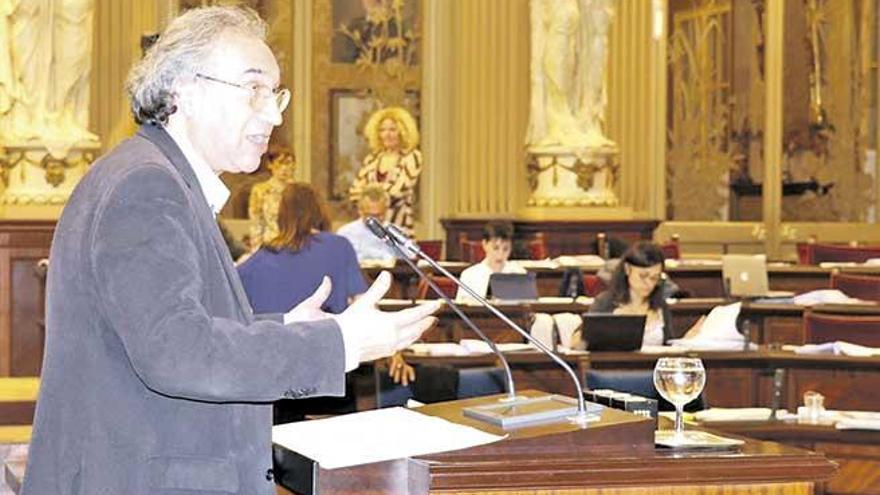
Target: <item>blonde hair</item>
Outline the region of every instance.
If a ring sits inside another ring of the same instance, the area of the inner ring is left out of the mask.
[[[401,146],[403,152],[409,152],[418,147],[420,136],[415,120],[407,110],[401,107],[387,107],[377,111],[371,115],[364,129],[364,134],[367,139],[372,152],[376,153],[382,150],[382,145],[379,133],[380,124],[387,119],[391,119],[396,124],[400,134]]]

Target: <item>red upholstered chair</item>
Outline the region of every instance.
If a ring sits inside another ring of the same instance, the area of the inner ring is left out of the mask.
[[[880,347],[880,316],[860,316],[824,313],[808,310],[804,315],[804,334],[806,343],[817,343],[833,342],[838,340],[871,347]]]
[[[480,261],[485,257],[485,253],[482,247],[482,240],[469,240],[466,233],[459,233],[460,260],[471,263],[475,263]]]
[[[530,259],[535,260],[544,260],[548,255],[545,238],[543,233],[537,233],[532,240],[528,241],[527,246]]]
[[[681,259],[681,254],[680,239],[678,234],[674,234],[667,242],[660,244],[660,248],[662,252],[665,259]]]
[[[583,274],[584,289],[585,295],[589,297],[595,297],[607,288],[604,283],[597,275],[591,274]]]
[[[434,260],[438,260],[442,259],[443,240],[421,240],[417,242],[418,247],[427,255]]]
[[[449,298],[455,298],[457,291],[457,286],[453,280],[443,276],[427,275]],[[431,288],[423,278],[419,283],[417,290],[417,299],[438,299],[439,297]]]
[[[861,263],[871,258],[880,258],[880,246],[856,246],[829,244],[809,243],[803,243],[797,245],[799,260],[805,264],[818,264],[824,262],[854,262]]]
[[[838,289],[850,297],[866,300],[880,302],[880,277],[833,272],[831,276],[831,288]]]

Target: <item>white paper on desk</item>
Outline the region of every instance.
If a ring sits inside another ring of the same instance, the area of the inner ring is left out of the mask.
[[[510,260],[510,263],[517,265],[524,269],[554,269],[558,268],[558,264],[554,261],[549,259],[538,260],[522,259],[515,260]]]
[[[365,259],[360,261],[359,265],[363,268],[381,268],[390,269],[394,267],[397,261],[397,258],[392,258],[388,259]]]
[[[682,350],[673,346],[659,345],[644,345],[640,348],[639,352],[647,354],[657,354],[678,353]]]
[[[693,350],[737,350],[742,349],[744,342],[744,336],[736,329],[736,321],[741,308],[741,303],[732,304],[714,307],[706,317],[696,334],[688,338],[671,340],[670,343],[675,347]]]
[[[820,344],[808,344],[800,346],[783,346],[783,350],[790,350],[798,354],[827,354],[842,355],[854,357],[863,357],[880,356],[880,348],[870,347],[863,346],[843,341],[837,341],[833,342],[828,342]]]
[[[753,408],[712,408],[697,412],[693,415],[698,421],[705,422],[745,421],[758,421],[769,420],[771,416],[771,408],[751,407]],[[786,411],[780,411],[786,415],[790,414]]]
[[[470,354],[475,355],[492,353],[491,349],[487,343],[481,340],[475,339],[462,339],[458,344]],[[526,343],[497,343],[496,345],[500,352],[511,352],[534,351],[538,350],[533,345]]]
[[[811,306],[819,304],[863,304],[867,302],[861,300],[849,297],[841,291],[837,289],[818,289],[794,296],[793,301],[796,305],[807,306]]]
[[[605,266],[606,260],[594,254],[583,254],[581,255],[564,255],[554,258],[554,261],[561,267],[601,267]]]
[[[324,419],[292,423],[273,427],[272,438],[273,442],[316,461],[326,470],[421,455],[457,450],[499,441],[505,437],[483,432],[474,428],[453,423],[446,420],[399,407],[394,407],[355,413]]]
[[[858,411],[837,411],[836,416],[835,429],[880,430],[880,412]]]
[[[470,352],[459,344],[457,343],[450,343],[414,343],[409,346],[409,348],[414,354],[434,356],[466,356],[470,354]]]

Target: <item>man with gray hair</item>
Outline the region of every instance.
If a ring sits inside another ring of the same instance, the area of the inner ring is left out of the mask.
[[[46,346],[41,385],[23,495],[111,494],[120,495],[225,493],[274,494],[271,452],[271,401],[344,393],[344,373],[357,367],[359,362],[384,357],[409,344],[433,323],[434,304],[395,313],[378,312],[375,305],[389,287],[387,272],[354,304],[337,316],[319,310],[331,287],[328,279],[306,301],[285,314],[263,319],[254,316],[214,219],[230,193],[216,175],[222,172],[250,172],[257,168],[273,128],[280,124],[291,93],[279,87],[279,67],[264,41],[265,25],[253,11],[225,6],[191,10],[174,20],[130,75],[127,86],[136,120],[142,125],[138,132],[97,161],[72,195],[57,226],[51,252],[47,291]]]
[[[337,230],[337,234],[344,237],[350,241],[360,262],[379,261],[384,262],[394,260],[398,257],[393,249],[373,234],[365,224],[365,220],[369,217],[375,217],[385,225],[390,202],[389,195],[383,186],[379,184],[365,186],[361,192],[361,198],[358,203],[359,218],[342,226]]]

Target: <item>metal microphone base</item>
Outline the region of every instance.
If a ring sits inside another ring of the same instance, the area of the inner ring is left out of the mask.
[[[578,402],[574,399],[564,396],[551,394],[534,397],[519,397],[515,400],[463,408],[463,414],[473,419],[485,422],[504,429],[510,429],[571,420],[579,425],[585,425],[590,422],[598,420],[603,406],[587,402],[587,410],[580,414],[578,410]]]

